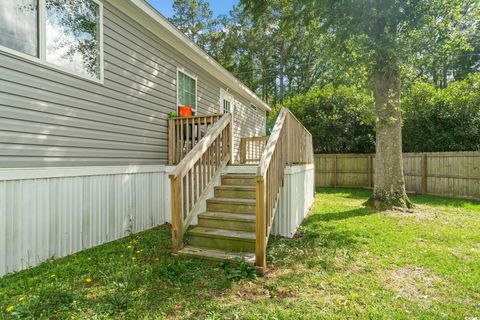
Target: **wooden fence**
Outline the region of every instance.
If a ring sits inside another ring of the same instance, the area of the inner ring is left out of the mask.
[[[445,152],[441,153],[403,153],[404,172],[407,192],[427,194],[473,199],[480,199],[480,152]],[[315,182],[317,187],[363,187],[372,188],[374,184],[374,155],[370,154],[323,154],[315,156]]]

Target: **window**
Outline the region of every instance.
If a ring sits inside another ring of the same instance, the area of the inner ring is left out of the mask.
[[[100,11],[100,6],[95,2],[91,0],[46,0],[46,60],[51,63],[70,70],[77,73],[94,78],[100,79],[100,43],[99,39]]]
[[[31,56],[38,57],[38,0],[0,0],[0,45]]]
[[[229,100],[225,99],[223,99],[223,113],[230,113],[231,111],[231,102]]]
[[[102,76],[102,5],[98,0],[0,0],[0,49],[13,51],[33,57],[38,62],[45,64],[52,65],[84,77],[101,80]]]
[[[220,92],[220,111],[222,114],[227,113],[233,113],[233,96],[227,91],[223,89],[221,89]]]
[[[177,96],[178,94],[177,100],[178,106],[186,106],[191,107],[195,112],[197,109],[197,80],[194,78],[181,71],[177,71]]]

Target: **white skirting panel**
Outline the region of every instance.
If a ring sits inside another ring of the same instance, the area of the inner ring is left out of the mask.
[[[271,234],[290,238],[294,236],[298,227],[303,221],[307,215],[310,208],[314,201],[314,164],[298,165],[285,167],[285,180],[284,187],[281,193],[278,210],[275,216],[271,231]]]
[[[122,167],[105,168],[105,174],[101,174],[102,170],[97,168],[88,175],[89,168],[73,168],[63,177],[59,177],[55,167],[51,169],[53,174],[49,175],[45,173],[45,169],[40,169],[41,174],[36,177],[34,169],[15,180],[15,171],[0,172],[0,276],[9,273],[37,265],[46,259],[62,257],[110,241],[163,224],[170,220],[169,186],[167,173],[164,166],[150,166],[146,169],[139,166],[134,169]]]

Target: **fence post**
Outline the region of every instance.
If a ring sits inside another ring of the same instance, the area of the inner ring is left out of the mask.
[[[373,160],[371,155],[368,155],[367,162],[368,160],[367,168],[368,166],[368,187],[371,188],[373,187],[373,169],[372,171],[373,164]]]
[[[427,154],[423,154],[422,157],[421,176],[422,174],[421,186],[421,190],[422,194],[426,194],[428,189],[427,181],[428,173],[428,161]]]
[[[336,188],[337,186],[337,155],[334,155],[333,164],[333,187]]]

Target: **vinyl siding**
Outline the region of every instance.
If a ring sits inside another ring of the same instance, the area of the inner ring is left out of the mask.
[[[211,77],[193,62],[108,3],[104,1],[104,84],[93,82],[4,53],[0,51],[0,160],[0,167],[32,167],[118,165],[161,164],[167,160],[167,122],[168,112],[176,110],[177,96],[176,80],[178,67],[197,77],[198,99],[198,114],[218,113],[220,89],[226,87],[219,81]],[[236,99],[234,115],[235,152],[237,152],[241,136],[263,134],[265,130],[265,112],[258,109],[255,117],[249,102],[239,97],[239,93],[233,93]]]

